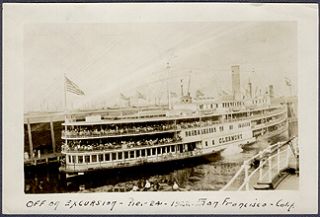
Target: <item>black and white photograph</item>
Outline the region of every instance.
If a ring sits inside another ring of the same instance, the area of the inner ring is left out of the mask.
[[[257,208],[262,203],[272,212],[290,213],[294,211],[298,204],[282,198],[285,191],[297,194],[303,190],[305,175],[309,170],[303,167],[307,145],[315,155],[317,145],[304,143],[307,119],[302,119],[301,112],[315,120],[318,113],[308,113],[302,91],[315,86],[300,86],[305,80],[301,75],[312,71],[301,71],[299,21],[292,19],[272,19],[203,19],[199,12],[203,11],[211,16],[210,8],[214,11],[215,5],[206,9],[202,5],[195,9],[196,13],[188,17],[186,11],[191,11],[190,7],[185,8],[168,4],[161,7],[162,15],[151,15],[157,4],[131,5],[122,6],[105,4],[100,8],[76,4],[72,7],[55,4],[50,4],[44,7],[12,7],[13,11],[35,12],[35,21],[25,21],[19,28],[19,85],[19,121],[12,126],[18,128],[20,145],[14,145],[15,160],[19,167],[20,189],[27,199],[24,206],[37,213],[35,208],[47,206],[72,210],[90,204],[91,209],[107,204],[111,206],[110,210],[116,209],[123,202],[92,200],[95,195],[116,195],[120,197],[127,195],[159,195],[174,194],[185,200],[183,194],[194,195],[201,192],[214,197],[196,199],[195,203],[184,202],[196,211],[198,206],[204,205],[218,194],[246,193],[256,195],[281,192],[279,199],[267,204],[253,196],[245,206]],[[65,202],[49,202],[48,198],[36,201],[36,197],[46,198],[70,196],[75,194],[83,199],[75,207]],[[244,205],[234,201],[232,197],[221,196],[220,200],[209,203],[227,210],[232,206],[241,209]],[[152,200],[159,209],[169,210],[169,201]],[[39,20],[45,13],[37,14],[38,10],[47,11],[49,19]],[[256,13],[264,7],[259,4],[251,4]],[[170,207],[182,207],[182,202],[172,201]],[[13,82],[6,94],[15,89]],[[4,43],[12,44],[10,40],[4,36]],[[140,204],[132,200],[128,207]],[[311,140],[316,144],[318,139],[315,134]],[[4,70],[4,78],[11,70]],[[18,136],[8,133],[6,138]],[[263,14],[252,13],[258,17],[262,18]],[[87,16],[96,11],[93,17]],[[61,8],[61,17],[57,17]],[[140,16],[131,15],[140,12]],[[127,19],[118,18],[127,15]],[[141,207],[150,202],[141,203]],[[15,17],[13,12],[8,17]],[[163,17],[167,13],[168,19]]]
[[[299,146],[294,137],[298,137],[296,84],[297,76],[297,28],[294,22],[229,22],[225,23],[162,23],[140,24],[53,24],[27,25],[24,30],[25,84],[24,95],[25,109],[25,193],[124,191],[173,191],[215,190],[298,189],[299,171]]]

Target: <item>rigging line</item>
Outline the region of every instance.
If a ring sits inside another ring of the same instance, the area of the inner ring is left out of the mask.
[[[158,59],[157,57],[154,58],[152,58],[148,61],[141,63],[138,67],[137,65],[136,70],[142,67],[140,66],[143,66],[143,68],[146,68],[145,64],[146,65],[151,65],[149,64],[150,62],[153,63],[155,58]],[[182,40],[182,42],[187,41],[188,38],[192,38],[193,37],[189,36],[191,34],[185,34],[186,36],[184,40]],[[166,56],[164,55],[159,52],[158,51],[158,56]],[[174,48],[169,49],[171,50]],[[174,46],[177,47],[177,45]],[[166,52],[165,50],[164,52]]]
[[[87,63],[83,65],[79,68],[78,67],[77,73],[78,75],[88,71],[89,68],[96,63],[107,53],[115,46],[115,41],[113,41],[109,47],[105,48],[105,46],[102,46],[102,48],[99,52],[99,53],[92,56]],[[104,44],[106,45],[110,44],[110,41],[109,41]],[[73,66],[69,66],[70,69]]]
[[[189,31],[184,34],[186,37],[185,36],[182,40],[176,41],[178,42],[174,45],[173,45],[172,49],[176,50],[180,50],[191,49],[187,46],[184,45],[186,44],[190,46],[191,45],[195,43],[191,43],[188,41],[196,40],[196,42],[203,41],[198,38],[202,36],[207,32],[208,32],[207,27],[205,24],[199,31],[190,34],[190,32]],[[176,34],[179,40],[180,39],[182,38],[177,35],[179,34]],[[209,33],[209,35],[208,38],[210,35]]]
[[[130,65],[132,61],[132,59],[130,63],[130,61],[125,61],[124,63],[126,64],[121,64],[121,68],[123,69]],[[125,45],[128,41],[128,39],[127,39],[123,41],[122,40],[122,44],[124,44]],[[115,47],[116,43],[115,44],[114,42],[113,47],[112,47],[107,51],[109,51]]]
[[[55,84],[55,87],[57,83],[59,84],[59,82],[56,82],[57,80],[57,78],[50,80],[51,82],[44,88],[46,89],[42,88],[41,89],[39,92],[41,93],[40,98],[41,99],[45,99],[50,97],[47,96],[52,96],[52,92],[53,94],[54,92],[59,90],[59,88],[54,87]],[[37,94],[33,96],[33,97],[29,95],[27,96],[26,94],[25,97],[30,97],[32,98],[32,102],[36,101],[36,102],[40,101],[37,99],[39,99],[39,95]]]
[[[224,31],[217,32],[213,33],[210,33],[208,36],[208,38],[202,40],[198,40],[194,43],[190,43],[188,47],[183,47],[185,48],[181,50],[190,49],[194,49],[194,48],[196,44],[199,48],[199,45],[203,45],[205,43],[214,39],[218,39],[223,37],[225,35],[235,31],[240,28],[248,28],[253,25],[251,24],[246,24],[248,25],[241,26],[237,25],[233,28],[228,28]],[[210,37],[211,36],[213,37]]]
[[[130,65],[130,62],[126,62],[128,63],[124,65],[122,65],[122,68],[124,68],[129,65]],[[115,47],[116,43],[114,43],[112,48],[111,46],[110,49],[106,52],[108,52],[113,48]],[[97,78],[101,77],[99,78],[103,78],[103,74],[99,74],[101,75]],[[125,42],[124,40],[124,43],[128,41],[128,38]]]
[[[81,50],[86,51],[85,47],[80,45],[82,44],[77,42],[78,41],[82,39],[80,38],[83,38],[81,34],[76,34],[78,35],[71,35],[69,39],[70,43],[70,47],[69,51],[76,50],[78,50],[75,48],[81,48]],[[69,71],[70,67],[73,67],[73,65],[77,65],[78,63],[79,62],[75,62],[77,59],[78,58],[73,58],[74,59],[73,63],[69,64],[67,68],[65,69]],[[73,56],[74,57],[76,56],[69,52],[69,58],[65,58],[69,61],[67,62],[70,63],[70,57],[71,55],[71,60]],[[80,57],[82,58],[87,56],[88,52],[79,52],[84,54]],[[91,55],[88,56],[93,58],[95,57],[94,53],[91,57]],[[77,38],[74,36],[78,36]],[[109,40],[108,44],[110,42]],[[90,49],[89,51],[91,51]]]

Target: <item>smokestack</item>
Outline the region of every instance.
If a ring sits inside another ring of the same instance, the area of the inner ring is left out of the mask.
[[[269,85],[269,94],[270,98],[273,98],[274,96],[274,90],[273,85]]]
[[[231,66],[232,74],[232,86],[233,98],[236,100],[240,100],[241,96],[240,91],[240,66],[238,65],[233,65],[235,66]]]

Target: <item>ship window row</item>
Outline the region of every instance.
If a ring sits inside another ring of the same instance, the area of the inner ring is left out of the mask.
[[[244,102],[224,102],[226,103],[222,103],[222,107],[224,108],[227,107],[228,108],[229,107],[240,106],[244,105]]]
[[[258,104],[267,103],[267,100],[265,99],[254,99],[256,100],[252,100],[253,105],[254,104]]]
[[[169,146],[161,147],[156,148],[144,149],[130,151],[120,152],[109,153],[92,155],[79,155],[77,156],[73,155],[68,155],[68,162],[71,163],[91,163],[104,162],[117,160],[130,159],[149,156],[153,156],[176,152],[176,147],[173,145]],[[78,160],[76,159],[78,156]]]
[[[219,138],[219,142],[220,144],[228,142],[237,140],[241,140],[242,138],[242,134],[238,134],[236,135],[223,137]]]
[[[241,128],[250,126],[250,122],[245,122],[247,123],[239,123],[238,128]]]
[[[196,130],[186,131],[185,134],[188,138],[188,136],[193,136],[202,134],[206,134],[216,132],[216,128],[214,126],[213,128],[209,128]]]
[[[217,104],[200,104],[199,107],[201,109],[212,109],[217,107]]]
[[[211,141],[212,146],[213,145],[215,144],[214,139],[211,140]],[[205,146],[208,146],[208,141],[205,141]]]

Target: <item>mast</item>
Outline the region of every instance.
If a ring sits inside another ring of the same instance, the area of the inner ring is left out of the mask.
[[[189,72],[188,80],[188,84],[187,95],[190,96],[190,78],[191,76],[190,75],[192,71]]]
[[[251,100],[252,98],[252,84],[250,78],[249,79],[248,85],[249,87],[249,94]]]
[[[168,82],[169,78],[170,64],[171,63],[167,62],[167,88],[168,102],[168,108],[171,109],[171,100],[169,86]]]
[[[183,90],[183,80],[181,78],[180,82],[181,92],[181,97],[185,96],[184,95]]]

